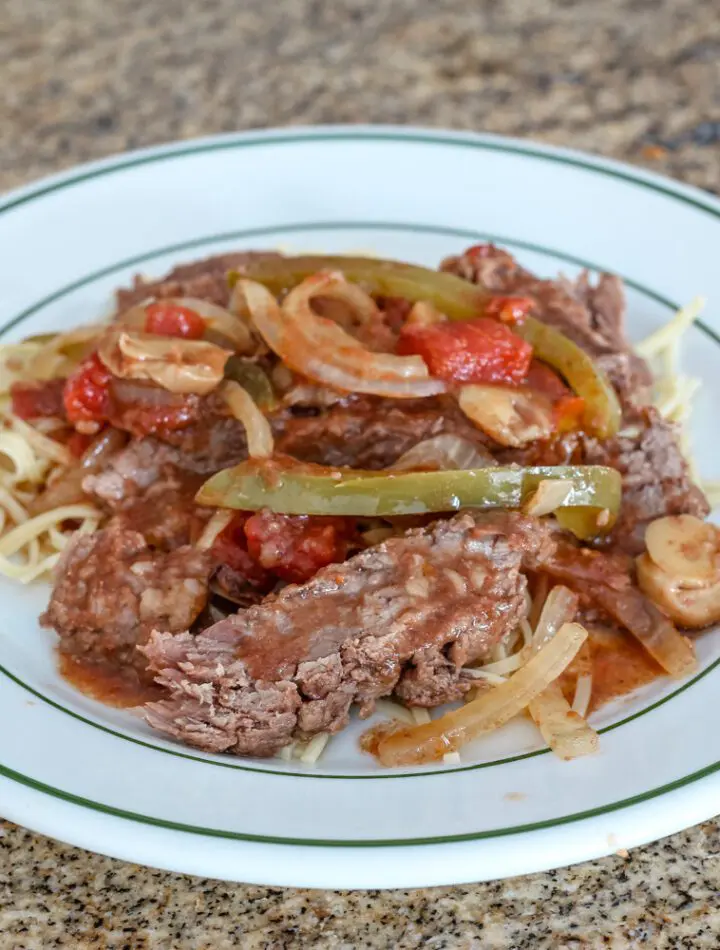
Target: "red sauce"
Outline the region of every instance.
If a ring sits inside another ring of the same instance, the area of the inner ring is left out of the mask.
[[[133,669],[123,668],[82,659],[60,653],[59,658],[59,672],[66,681],[85,695],[106,705],[117,708],[129,708],[162,698],[165,692],[156,685],[142,682],[137,672]]]
[[[665,674],[659,664],[627,633],[607,628],[590,628],[586,647],[561,677],[561,683],[567,698],[571,701],[574,695],[576,678],[584,673],[592,673],[592,691],[589,712],[594,712],[612,700],[628,694]]]

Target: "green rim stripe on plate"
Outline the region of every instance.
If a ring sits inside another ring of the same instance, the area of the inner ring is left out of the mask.
[[[430,225],[389,222],[307,222],[215,234],[156,249],[116,263],[68,284],[27,308],[0,329],[0,336],[52,303],[81,288],[119,271],[142,264],[154,258],[215,244],[295,233],[328,230],[371,230],[440,235],[467,241],[489,240],[501,245],[528,250],[597,272],[604,269],[596,264],[558,250],[498,234]],[[209,765],[278,776],[309,778],[319,780],[381,780],[426,777],[500,766],[547,754],[551,751],[546,748],[486,762],[444,770],[360,775],[318,774],[257,767],[201,757],[161,746],[119,732],[72,711],[37,691],[1,665],[0,672],[49,705],[82,722],[116,737],[153,750]],[[600,730],[600,734],[612,731],[652,711],[684,691],[710,672],[720,663],[719,659],[667,696],[631,715]],[[661,295],[628,278],[622,279],[640,293],[674,311],[678,305]],[[720,340],[709,327],[698,326],[720,345]]]
[[[281,130],[254,136],[248,133],[192,144],[181,144],[142,151],[95,167],[91,165],[57,181],[42,185],[18,197],[10,196],[0,208],[0,214],[61,190],[98,178],[150,164],[185,158],[193,155],[257,147],[275,147],[289,144],[351,142],[391,142],[443,146],[513,155],[572,167],[628,183],[673,199],[720,218],[720,210],[708,194],[706,201],[698,188],[697,194],[686,194],[684,190],[658,180],[649,180],[629,167],[625,169],[600,156],[594,161],[580,154],[564,153],[558,154],[516,141],[506,141],[499,137],[496,142],[485,138],[420,131],[328,130],[316,132],[306,131],[288,132]]]
[[[258,145],[265,146],[324,141],[391,141],[443,145],[512,154],[580,168],[593,173],[614,178],[663,195],[717,217],[720,213],[717,206],[660,182],[649,181],[631,171],[607,166],[570,155],[554,154],[517,144],[457,138],[440,134],[360,132],[341,133],[298,133],[205,143],[139,155],[94,168],[38,188],[17,198],[10,198],[0,209],[1,214],[41,197],[92,179],[146,164],[207,152]],[[313,840],[268,837],[182,825],[128,812],[78,797],[1,766],[0,775],[60,799],[111,815],[160,827],[208,836],[277,844],[352,847],[390,846],[445,843],[483,839],[549,828],[604,814],[649,800],[695,782],[716,772],[720,767],[719,761],[651,791],[587,811],[522,826],[434,838],[369,841]],[[163,253],[155,251],[87,277],[46,298],[5,326],[4,330],[78,287],[122,268]],[[96,728],[140,745],[203,762],[209,761],[145,743],[109,729],[68,710],[32,689],[1,667],[3,673],[50,705]],[[687,689],[717,667],[719,659],[667,697],[625,719],[600,730],[608,732],[657,708]],[[574,264],[597,268],[570,255],[515,241],[515,246],[552,254]],[[676,309],[676,305],[660,295],[631,281],[625,282],[668,308]],[[488,763],[435,773],[428,772],[385,777],[411,777],[476,769],[502,763]],[[434,232],[473,238],[474,232],[437,227]],[[185,249],[225,239],[219,236],[185,244]],[[267,774],[320,778],[299,773],[278,773],[263,769],[249,769]],[[422,231],[424,226],[404,226],[385,223],[380,227]],[[720,337],[709,327],[701,324],[700,329],[720,344]],[[354,223],[355,228],[378,227],[376,222]],[[549,750],[539,750],[507,761],[544,754]],[[367,776],[322,776],[326,778],[350,780]],[[349,226],[330,223],[315,225],[316,229]],[[288,228],[270,230],[308,230],[308,226],[294,225]],[[499,243],[513,244],[509,239],[497,238]],[[183,249],[179,246],[163,252]]]

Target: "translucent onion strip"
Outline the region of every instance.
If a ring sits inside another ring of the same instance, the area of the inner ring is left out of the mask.
[[[234,417],[240,421],[245,428],[248,446],[248,453],[251,458],[269,458],[273,453],[274,444],[271,427],[267,419],[257,406],[248,392],[237,383],[232,381],[225,381],[222,385],[222,394]]]
[[[540,731],[545,741],[555,754],[566,761],[596,752],[599,744],[598,735],[579,713],[573,710],[565,698],[558,683],[554,681],[529,704],[529,712]]]
[[[372,394],[389,397],[411,398],[435,395],[445,390],[444,384],[429,378],[427,367],[420,357],[400,357],[389,354],[378,354],[366,349],[333,321],[316,315],[311,308],[312,296],[339,296],[340,285],[348,286],[341,274],[319,274],[305,281],[288,294],[281,308],[270,292],[261,284],[241,278],[236,285],[244,294],[254,325],[267,344],[289,367],[315,381],[340,390]]]
[[[508,681],[484,692],[475,700],[424,725],[401,728],[382,738],[378,745],[378,756],[382,764],[388,766],[402,766],[438,760],[447,753],[457,751],[465,744],[478,736],[496,729],[524,710],[537,696],[565,670],[587,638],[587,632],[580,624],[570,623],[562,626],[554,637]]]
[[[206,525],[202,533],[196,543],[196,547],[201,550],[209,550],[213,545],[220,533],[227,527],[234,517],[234,511],[221,510],[214,513]]]

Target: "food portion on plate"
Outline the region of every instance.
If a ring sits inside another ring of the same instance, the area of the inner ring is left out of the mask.
[[[167,736],[212,753],[316,760],[330,736],[346,726],[351,710],[388,712],[388,720],[364,734],[362,746],[386,766],[457,760],[462,745],[527,711],[554,752],[568,759],[598,747],[587,712],[661,675],[688,676],[696,665],[691,633],[720,621],[720,535],[705,519],[710,505],[689,469],[680,439],[692,389],[676,368],[677,340],[698,312],[690,307],[634,351],[625,338],[623,290],[617,277],[539,280],[496,245],[481,244],[443,262],[439,271],[373,258],[235,253],[179,267],[163,278],[118,291],[113,320],[0,346],[0,455],[0,572],[23,583],[51,575],[54,587],[42,623],[58,632],[60,671],[81,690],[113,705],[142,706],[146,722]],[[667,370],[656,379],[641,353]]]

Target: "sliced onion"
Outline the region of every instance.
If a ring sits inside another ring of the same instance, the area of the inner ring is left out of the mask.
[[[507,387],[472,384],[462,387],[458,400],[461,410],[483,431],[503,446],[520,447],[530,442],[549,437],[554,430],[551,406],[541,394]]]
[[[157,300],[150,298],[130,308],[119,315],[115,321],[130,329],[145,331],[147,316],[147,307],[154,302],[185,307],[193,311],[204,319],[207,331],[215,332],[231,343],[237,353],[251,353],[256,347],[250,330],[240,317],[229,310],[203,299],[188,297],[170,297]]]
[[[407,317],[405,322],[409,325],[428,326],[447,321],[447,317],[442,313],[431,302],[422,300],[414,303]]]
[[[418,398],[437,394],[446,390],[443,382],[429,378],[427,367],[420,357],[401,357],[369,351],[334,322],[316,315],[311,308],[312,296],[327,296],[329,292],[337,293],[345,282],[341,275],[319,274],[305,281],[289,293],[281,308],[272,295],[263,285],[244,279],[239,280],[237,286],[242,289],[255,326],[269,347],[291,368],[311,379],[337,389],[400,398]]]
[[[217,510],[211,517],[207,523],[196,543],[196,547],[201,550],[209,550],[213,545],[218,536],[222,533],[232,520],[236,513],[231,510]]]
[[[599,584],[592,586],[592,599],[622,626],[630,632],[647,651],[670,675],[681,678],[690,674],[696,668],[697,660],[694,647],[690,640],[680,634],[666,614],[660,610],[636,588],[631,586],[621,590],[614,589],[607,585]],[[717,611],[720,618],[720,588],[706,588],[717,592]],[[645,591],[642,574],[638,570],[638,580]],[[686,595],[705,591],[686,591]]]
[[[596,752],[599,744],[599,737],[582,716],[573,710],[565,698],[558,683],[554,681],[530,702],[528,708],[545,741],[555,754],[566,761]]]
[[[572,490],[572,486],[562,479],[545,479],[540,481],[536,489],[523,507],[525,513],[535,517],[540,517],[550,514],[564,504]]]
[[[83,491],[82,482],[87,475],[100,471],[114,454],[128,441],[126,434],[114,428],[108,428],[95,439],[83,455],[79,463],[69,467],[64,471],[35,498],[31,504],[31,513],[35,515],[63,506],[77,504],[87,500],[87,493]]]
[[[151,334],[112,329],[101,338],[97,351],[100,359],[115,377],[150,381],[174,394],[193,394],[204,395],[216,388],[223,378],[225,365],[231,355],[230,351],[205,341],[156,336]]]
[[[589,673],[582,673],[577,677],[574,696],[572,704],[572,710],[584,718],[587,716],[592,696],[593,675],[590,671]]]
[[[248,453],[251,458],[267,458],[273,454],[274,443],[271,428],[269,422],[257,406],[248,392],[237,383],[232,381],[224,381],[222,388],[222,395],[231,411],[233,416],[241,422],[245,428],[248,447]]]
[[[572,621],[576,614],[579,600],[578,595],[568,588],[562,585],[555,585],[547,596],[538,620],[531,643],[532,652],[537,652],[545,642],[556,635],[557,630],[563,625]]]
[[[486,450],[481,450],[468,439],[450,433],[446,433],[422,441],[403,454],[390,468],[397,470],[429,469],[438,470],[464,470],[480,468],[497,465],[496,461]]]
[[[570,623],[562,626],[554,637],[510,679],[481,693],[478,698],[464,706],[426,724],[413,727],[403,727],[382,738],[379,743],[377,753],[382,764],[388,766],[410,765],[441,759],[446,753],[456,751],[469,741],[502,725],[526,708],[548,685],[556,680],[573,659],[587,637],[587,632],[580,624]]]
[[[562,585],[557,585],[549,593],[540,614],[535,630],[527,643],[518,652],[477,668],[483,672],[505,675],[517,671],[553,637],[561,626],[574,620],[578,604],[578,596],[568,588]]]

